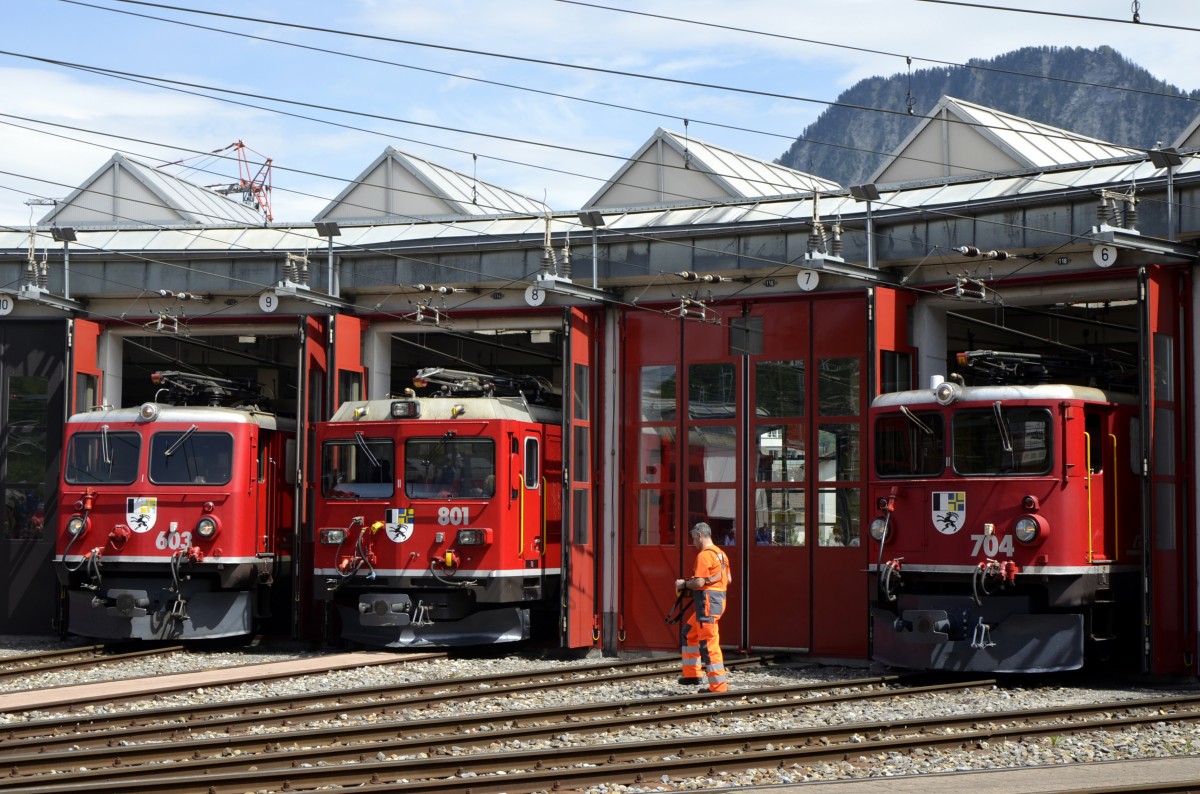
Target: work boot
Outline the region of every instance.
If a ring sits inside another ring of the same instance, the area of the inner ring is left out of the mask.
[[[695,685],[701,683],[702,679],[698,677],[691,677],[681,676],[678,680],[679,685]]]

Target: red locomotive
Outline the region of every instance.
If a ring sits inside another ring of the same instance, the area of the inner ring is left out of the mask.
[[[342,638],[374,646],[457,646],[519,641],[537,635],[540,619],[553,629],[561,592],[562,442],[560,399],[544,381],[504,379],[460,371],[430,369],[419,372],[415,383],[440,387],[434,396],[417,397],[411,389],[407,397],[344,403],[330,421],[317,426],[320,489],[315,508],[316,545],[314,582],[316,597],[333,605]]]
[[[103,408],[74,415],[67,422],[54,567],[67,599],[67,629],[77,635],[104,639],[187,640],[249,634],[265,624],[274,595],[276,619],[287,620],[292,540],[296,446],[294,423],[257,409],[255,388],[245,382],[164,371],[152,377],[162,387],[154,400],[135,408]]]
[[[878,511],[870,527],[872,572],[877,598],[872,610],[872,658],[889,665],[913,669],[983,672],[1036,672],[1078,669],[1088,660],[1116,660],[1136,652],[1140,571],[1140,477],[1133,468],[1138,457],[1139,413],[1135,397],[1112,390],[1052,382],[1060,376],[1046,358],[1033,354],[974,351],[957,355],[966,372],[987,373],[977,385],[942,380],[929,389],[885,394],[875,398],[870,410],[874,464],[869,494]]]

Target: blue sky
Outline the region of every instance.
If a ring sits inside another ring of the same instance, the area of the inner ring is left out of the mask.
[[[961,63],[1031,45],[1112,46],[1156,76],[1187,90],[1200,88],[1195,53],[1200,33],[1154,27],[1156,23],[1200,29],[1200,4],[1193,0],[977,1],[1129,21],[1135,4],[1143,23],[1138,26],[906,0],[741,0],[737,2],[596,0],[607,9],[559,0],[241,0],[167,0],[166,5],[409,41],[405,44],[105,0],[18,0],[5,4],[6,30],[0,58],[0,83],[9,87],[0,115],[0,223],[24,226],[48,211],[25,203],[31,198],[63,198],[118,151],[151,163],[185,161],[171,171],[202,185],[236,181],[237,163],[199,156],[238,141],[273,161],[274,220],[304,222],[311,218],[389,145],[568,210],[581,206],[660,125],[687,134],[762,159],[774,159],[840,92],[864,77],[899,73],[941,62]],[[215,94],[207,88],[169,89],[36,60],[32,57],[240,92],[235,104],[196,94]],[[625,72],[775,94],[767,96],[611,74]],[[610,70],[606,73],[454,51],[448,47]]]

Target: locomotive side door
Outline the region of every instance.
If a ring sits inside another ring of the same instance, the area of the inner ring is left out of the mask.
[[[1145,474],[1143,482],[1142,566],[1146,581],[1143,625],[1148,626],[1148,655],[1143,667],[1154,674],[1195,672],[1195,571],[1193,565],[1195,551],[1184,528],[1192,525],[1193,507],[1189,502],[1180,439],[1191,438],[1185,407],[1189,404],[1187,385],[1191,382],[1190,353],[1185,342],[1191,319],[1184,296],[1189,295],[1186,272],[1153,266],[1139,270],[1139,292],[1142,303],[1141,356],[1142,360],[1141,463]]]
[[[569,307],[566,311],[566,386],[564,390],[565,428],[563,444],[569,487],[565,489],[566,502],[563,506],[562,589],[563,620],[560,641],[566,647],[585,647],[600,639],[592,634],[599,625],[599,608],[596,589],[596,547],[594,525],[596,510],[594,495],[598,493],[593,438],[594,429],[600,425],[596,416],[596,380],[593,376],[596,353],[599,314]]]

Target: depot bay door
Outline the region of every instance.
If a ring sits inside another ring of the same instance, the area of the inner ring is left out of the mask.
[[[708,309],[703,317],[681,319],[667,312],[636,311],[625,316],[623,381],[620,621],[625,648],[673,649],[679,646],[677,629],[663,620],[677,598],[671,582],[688,570],[694,555],[687,530],[699,520],[712,526],[715,540],[730,556],[733,578],[728,610],[721,622],[722,644],[736,649],[787,649],[821,655],[864,657],[867,649],[865,553],[861,539],[867,354],[867,295],[741,302]]]

